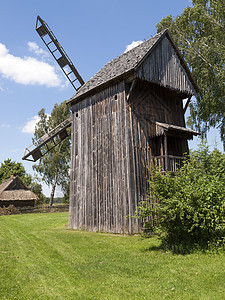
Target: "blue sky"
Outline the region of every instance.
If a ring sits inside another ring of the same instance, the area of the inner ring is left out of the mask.
[[[175,16],[181,13],[185,7],[192,3],[188,0],[176,0],[172,1],[164,0],[159,1],[147,0],[116,0],[112,1],[104,0],[76,0],[56,1],[1,0],[0,23],[0,148],[0,163],[9,158],[18,162],[22,162],[28,173],[33,174],[32,163],[21,161],[25,148],[31,144],[32,134],[32,129],[37,118],[38,111],[44,107],[49,114],[55,103],[59,103],[70,98],[75,92],[49,53],[35,30],[36,16],[40,15],[49,25],[64,48],[85,81],[91,77],[108,62],[124,52],[127,46],[134,41],[145,40],[156,34],[155,25],[164,17],[170,14]],[[210,144],[218,136],[214,130],[210,136]],[[190,143],[191,148],[196,147],[197,141]],[[44,193],[49,194],[48,188],[44,187]],[[218,147],[222,149],[220,143]]]

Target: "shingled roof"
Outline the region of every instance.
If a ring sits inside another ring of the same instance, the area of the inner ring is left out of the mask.
[[[138,66],[145,56],[168,30],[164,30],[154,36],[136,47],[114,59],[108,63],[96,74],[82,86],[72,98],[68,100],[68,103],[72,102],[76,100],[85,94],[98,87],[131,71]]]
[[[90,79],[69,99],[67,103],[77,102],[91,92],[92,92],[97,88],[99,88],[112,81],[129,75],[134,74],[132,72],[138,68],[145,58],[154,48],[165,35],[169,38],[178,56],[181,61],[182,65],[187,73],[196,91],[198,91],[198,88],[194,80],[188,67],[182,57],[178,49],[174,43],[170,34],[168,30],[166,29],[134,48],[129,51],[122,54],[108,63],[97,73]]]

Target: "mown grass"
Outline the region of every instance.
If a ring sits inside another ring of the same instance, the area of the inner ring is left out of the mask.
[[[163,252],[160,248],[160,243],[156,238],[144,240],[137,236],[125,236],[75,231],[67,229],[68,213],[55,213],[53,214],[36,214],[5,216],[0,216],[0,299],[225,299],[225,253],[206,253],[198,252],[186,255],[174,255],[169,252]]]

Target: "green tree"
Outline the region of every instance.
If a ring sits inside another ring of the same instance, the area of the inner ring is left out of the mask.
[[[46,197],[43,193],[42,186],[39,182],[39,178],[35,177],[33,177],[31,182],[28,187],[32,191],[38,196],[38,200],[36,201],[36,205],[38,204],[42,204],[46,202]]]
[[[144,220],[145,233],[158,233],[162,239],[163,245],[168,248],[174,251],[185,251],[195,246],[200,247],[218,246],[219,245],[225,246],[225,228],[224,224],[225,216],[225,155],[216,150],[210,153],[207,147],[201,146],[199,149],[191,154],[190,159],[186,159],[183,166],[175,175],[169,172],[164,176],[156,166],[151,170],[149,182],[150,186],[148,201],[142,202],[137,209],[136,213],[136,217]]]
[[[8,159],[1,163],[0,170],[0,183],[2,183],[2,181],[10,177],[11,173],[12,174],[21,178],[24,183],[28,186],[29,186],[32,180],[32,176],[26,173],[24,166],[21,163],[10,160],[12,159]]]
[[[41,176],[43,181],[49,186],[52,186],[49,204],[52,207],[56,187],[58,184],[63,190],[69,181],[70,152],[70,138],[66,138],[63,142],[59,143],[56,147],[40,158],[38,164],[33,166],[34,170],[38,172]],[[40,110],[39,115],[40,119],[35,128],[34,139],[37,140],[45,134],[53,129],[62,122],[70,116],[70,111],[68,106],[65,101],[59,105],[55,103],[55,105],[50,116],[45,113],[45,109]],[[48,147],[53,146],[52,142],[48,142]]]
[[[210,127],[219,127],[221,138],[225,148],[225,95],[224,91],[225,85],[225,22],[225,4],[224,0],[192,0],[192,7],[188,6],[181,15],[176,17],[168,16],[162,19],[160,23],[156,25],[158,32],[166,28],[170,29],[171,34],[182,54],[188,64],[197,83],[200,88],[200,92],[190,105],[190,111],[191,115],[188,121],[191,126],[205,134],[206,134]]]
[[[1,185],[2,181],[9,178],[12,173],[14,176],[18,176],[26,185],[29,189],[35,193],[38,197],[36,204],[43,203],[45,199],[45,197],[42,191],[42,187],[40,183],[38,183],[38,178],[34,177],[34,178],[29,174],[26,171],[22,163],[17,162],[10,159],[8,159],[1,163],[0,170],[0,183]]]

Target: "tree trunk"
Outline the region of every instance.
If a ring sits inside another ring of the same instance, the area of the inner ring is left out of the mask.
[[[53,183],[50,197],[49,204],[50,208],[53,204],[55,191],[57,183],[58,172],[56,172]]]

